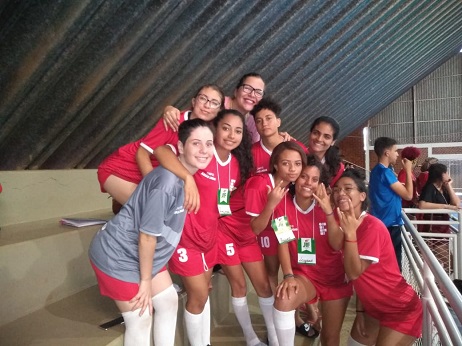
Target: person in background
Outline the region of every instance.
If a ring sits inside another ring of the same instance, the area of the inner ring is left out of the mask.
[[[422,191],[422,190],[426,183],[428,179],[428,174],[429,167],[433,164],[438,162],[438,159],[433,157],[429,157],[424,160],[424,161],[421,167],[421,171],[416,180],[417,190],[419,197]]]
[[[417,164],[417,160],[421,153],[419,149],[415,147],[410,146],[402,149],[401,153],[401,157],[408,160],[412,162],[412,173],[411,173],[413,189],[413,193],[412,200],[408,201],[404,199],[402,201],[402,208],[416,208],[418,203],[419,196],[417,192],[417,186],[416,177],[413,171]],[[405,169],[403,167],[398,174],[398,179],[402,184],[406,183],[407,174]]]
[[[165,266],[172,255],[180,239],[186,215],[183,205],[184,192],[183,182],[170,172],[162,167],[158,167],[142,180],[120,212],[104,226],[94,237],[89,248],[90,261],[96,275],[101,294],[114,300],[122,314],[125,326],[124,346],[147,346],[151,345],[152,314],[154,309],[156,314],[153,331],[155,345],[174,345],[178,303],[178,296]],[[179,160],[192,175],[199,169],[204,169],[213,158],[213,132],[206,122],[199,118],[180,124],[178,135]]]
[[[420,209],[447,209],[457,211],[460,209],[460,199],[455,193],[452,185],[452,181],[447,171],[447,167],[443,164],[439,163],[434,163],[429,168],[428,173],[428,179],[426,184],[423,188],[420,197],[418,205]],[[432,240],[427,243],[437,258],[448,272],[449,266],[452,261],[448,260],[452,257],[448,241],[440,240]],[[424,232],[439,233],[451,233],[451,229],[449,225],[421,225],[420,231]],[[423,220],[427,220],[448,221],[450,217],[447,213],[423,214]]]
[[[166,130],[160,120],[152,130],[144,137],[134,142],[125,145],[119,148],[101,162],[98,168],[97,174],[100,185],[101,191],[109,193],[113,199],[113,209],[114,213],[118,212],[123,204],[127,201],[143,177],[159,165],[155,155],[155,149],[160,146],[165,145],[171,145],[173,149],[178,141],[178,133],[171,130]],[[179,116],[179,124],[186,120],[198,118],[207,121],[213,120],[224,104],[224,94],[219,86],[212,84],[207,84],[200,87],[195,94],[191,101],[191,110],[183,112]],[[185,198],[185,205],[188,211],[194,210],[196,206],[189,203],[188,189]],[[187,181],[185,186],[187,190],[192,181]]]
[[[413,195],[412,172],[412,162],[403,157],[402,163],[406,173],[406,180],[404,185],[399,181],[393,171],[388,167],[395,164],[399,156],[397,146],[396,140],[386,137],[378,137],[374,143],[374,150],[377,156],[379,163],[371,170],[369,185],[369,195],[371,202],[371,214],[381,220],[385,225],[389,231],[394,246],[399,268],[401,269],[402,246],[401,227],[404,223],[401,217],[401,198],[410,201]]]
[[[423,315],[422,303],[417,294],[402,276],[396,261],[392,242],[385,226],[379,219],[367,213],[367,190],[362,173],[351,168],[343,174],[333,188],[333,200],[337,211],[340,228],[336,229],[329,228],[329,232],[334,231],[329,240],[332,247],[338,250],[343,249],[343,258],[345,272],[348,278],[352,282],[356,296],[356,316],[347,345],[352,346],[375,345],[379,346],[398,345],[411,345],[421,336]]]
[[[326,173],[329,185],[333,186],[345,169],[341,159],[338,147],[335,146],[336,139],[339,137],[340,127],[336,120],[327,116],[321,116],[314,120],[311,126],[308,141],[308,152],[315,155],[324,166],[324,169]]]
[[[321,331],[321,344],[327,346],[340,345],[340,332],[349,300],[352,294],[352,285],[346,281],[343,265],[343,256],[342,251],[333,249],[330,245],[328,239],[331,226],[338,228],[331,204],[330,197],[321,181],[322,171],[322,164],[312,155],[308,155],[307,160],[307,165],[302,171],[294,186],[294,194],[287,194],[283,202],[279,203],[274,212],[275,217],[287,216],[296,239],[287,243],[279,245],[279,256],[284,277],[283,281],[278,285],[275,301],[274,319],[280,345],[293,346],[295,333],[297,327],[294,322],[294,314],[299,305],[320,298],[320,308],[323,319],[323,325]],[[309,324],[308,337],[315,337],[318,332]]]

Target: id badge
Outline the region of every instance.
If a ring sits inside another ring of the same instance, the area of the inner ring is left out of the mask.
[[[220,188],[218,191],[218,209],[220,216],[227,216],[232,214],[229,203],[230,199],[230,196],[229,189]]]
[[[315,265],[316,263],[316,252],[315,239],[311,238],[299,238],[298,241],[297,251],[298,253],[298,263],[301,264]]]
[[[292,231],[292,229],[288,221],[288,220],[287,216],[283,216],[276,218],[271,221],[271,225],[273,229],[274,230],[279,243],[282,244],[289,242],[295,239],[295,237]]]

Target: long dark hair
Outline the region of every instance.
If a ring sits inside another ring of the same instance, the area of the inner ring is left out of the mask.
[[[336,175],[340,167],[342,161],[340,155],[340,149],[336,145],[332,145],[325,153],[325,173],[328,177],[329,183]],[[340,127],[336,120],[330,117],[326,116],[321,116],[316,118],[312,124],[310,130],[310,134],[314,129],[315,127],[321,123],[326,123],[330,125],[333,131],[333,140],[335,140],[339,137]]]
[[[241,181],[241,185],[244,186],[246,181],[249,177],[253,169],[253,157],[251,151],[252,141],[249,133],[245,123],[245,118],[239,111],[231,109],[225,110],[221,110],[213,120],[213,124],[216,129],[220,121],[227,115],[231,115],[238,116],[242,121],[243,125],[243,129],[242,140],[238,147],[232,150],[231,153],[235,156],[239,163],[240,177]]]

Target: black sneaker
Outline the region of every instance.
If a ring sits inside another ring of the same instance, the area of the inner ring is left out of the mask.
[[[313,339],[319,336],[319,331],[316,330],[312,325],[308,323],[305,323],[299,326],[296,326],[296,332],[308,338],[312,338]]]

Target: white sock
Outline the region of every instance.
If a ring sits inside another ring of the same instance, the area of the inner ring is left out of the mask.
[[[363,344],[362,344],[353,339],[351,335],[350,334],[347,342],[347,346],[368,346]]]
[[[178,305],[178,295],[173,285],[172,285],[167,288],[156,295],[152,298],[153,306],[155,310],[153,327],[154,343],[157,346],[169,346],[174,345],[176,328]]]
[[[190,345],[191,346],[204,346],[208,344],[202,341],[202,333],[201,331],[203,327],[203,315],[202,317],[203,312],[199,314],[193,314],[189,312],[185,308],[184,314],[184,318],[185,326]]]
[[[124,346],[150,346],[151,341],[151,337],[152,315],[149,314],[149,309],[145,310],[142,316],[139,316],[141,309],[138,309],[134,311],[130,311],[122,313],[124,321],[125,327],[124,342]]]
[[[268,334],[269,345],[272,346],[279,346],[279,345],[274,324],[273,315],[273,311],[274,297],[273,296],[266,298],[258,297],[260,308],[262,312],[265,322]]]
[[[246,341],[247,346],[252,346],[259,345],[260,341],[254,330],[252,325],[248,307],[247,298],[245,297],[231,297],[232,304],[234,311],[236,317],[243,331]]]
[[[202,339],[204,343],[204,345],[210,345],[211,343],[210,338],[211,340],[211,319],[210,304],[209,297],[207,297],[207,300],[204,306],[204,308],[202,314]]]
[[[274,308],[273,307],[274,322],[276,331],[280,346],[293,346],[295,338],[295,310],[290,311],[286,312],[280,311]]]

